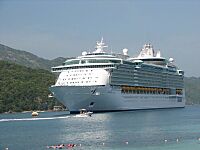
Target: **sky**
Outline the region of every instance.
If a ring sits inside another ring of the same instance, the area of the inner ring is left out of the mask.
[[[40,57],[48,59],[53,59],[59,57],[68,57],[81,55],[82,51],[93,51],[96,43],[103,37],[105,42],[108,46],[107,51],[121,52],[123,48],[127,48],[130,56],[136,56],[139,52],[145,43],[151,43],[155,49],[161,51],[161,56],[168,58],[172,57],[179,68],[185,71],[186,76],[191,77],[191,76],[200,77],[200,69],[199,65],[200,51],[200,0],[111,0],[0,0],[0,43],[16,49],[24,50],[32,53]]]

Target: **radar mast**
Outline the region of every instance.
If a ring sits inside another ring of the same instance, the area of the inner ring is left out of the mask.
[[[103,49],[106,47],[109,47],[106,45],[105,44],[103,41],[103,37],[102,37],[100,42],[98,41],[96,42],[95,51],[92,53],[105,53]]]

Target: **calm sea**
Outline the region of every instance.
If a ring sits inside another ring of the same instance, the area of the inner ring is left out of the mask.
[[[200,150],[200,106],[187,106],[186,108],[176,109],[150,110],[119,112],[105,113],[93,114],[93,117],[79,118],[66,112],[44,112],[39,114],[40,116],[36,118],[32,118],[30,113],[2,114],[0,116],[0,149],[8,148],[10,150],[43,150],[47,149],[47,145],[67,144],[72,143],[78,145],[72,149],[82,150],[111,149],[126,150]]]

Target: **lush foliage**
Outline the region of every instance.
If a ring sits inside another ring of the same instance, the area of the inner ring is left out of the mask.
[[[48,71],[40,69],[33,69],[26,67],[21,66],[3,61],[0,61],[0,112],[14,111],[33,110],[41,110],[52,109],[56,102],[57,103],[54,99],[50,98],[48,98],[48,94],[50,94],[48,87],[53,84],[54,84],[55,80],[55,78],[53,74],[52,74]]]
[[[185,86],[186,96],[186,100],[187,104],[200,104],[200,78],[192,77],[188,78],[187,76],[185,79]]]

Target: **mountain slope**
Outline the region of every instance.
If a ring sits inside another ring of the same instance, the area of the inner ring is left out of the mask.
[[[48,70],[50,70],[51,67],[54,66],[62,64],[66,59],[66,58],[61,57],[51,60],[44,59],[37,56],[31,53],[24,51],[14,49],[4,45],[0,44],[0,60],[2,60],[15,63],[21,65],[32,68],[38,68]]]

